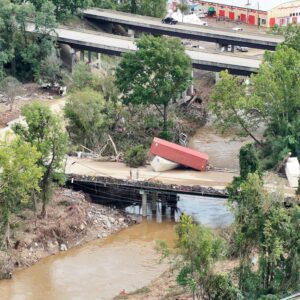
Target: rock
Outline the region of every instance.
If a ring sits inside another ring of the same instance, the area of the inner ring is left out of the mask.
[[[60,247],[60,251],[67,251],[67,246],[65,244],[61,244]]]
[[[104,232],[103,234],[102,232],[102,238],[104,238],[108,236],[108,234]]]
[[[85,228],[85,225],[82,223],[79,227],[79,228],[82,232]]]
[[[106,224],[107,229],[111,229],[112,226],[109,220],[107,220],[105,226]]]
[[[48,249],[51,249],[55,247],[51,241],[48,241],[47,244]]]
[[[118,221],[120,223],[124,223],[124,218],[119,218]]]
[[[114,224],[116,220],[114,219],[116,218],[110,217],[107,219],[111,222],[110,223]]]
[[[34,243],[35,247],[38,247],[38,243],[36,242]]]

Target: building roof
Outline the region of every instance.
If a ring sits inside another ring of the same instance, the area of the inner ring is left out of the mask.
[[[201,0],[202,2],[206,2],[220,4],[245,8],[254,9],[258,10],[258,2],[259,4],[259,10],[264,11],[269,11],[278,6],[279,5],[291,2],[296,2],[296,0],[245,0]],[[249,2],[249,5],[246,4]]]

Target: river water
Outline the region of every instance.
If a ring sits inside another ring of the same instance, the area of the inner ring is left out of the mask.
[[[159,208],[156,216],[152,215],[150,210],[147,218],[143,218],[141,223],[128,228],[103,240],[97,240],[44,259],[28,269],[22,270],[15,273],[12,280],[0,281],[0,300],[76,300],[111,299],[123,290],[130,292],[149,284],[152,280],[156,278],[166,269],[168,265],[159,263],[159,257],[154,248],[157,240],[165,240],[171,247],[175,241],[175,226],[181,212],[189,213],[198,221],[210,227],[227,226],[233,219],[226,207],[226,199],[210,198],[181,195],[175,210],[171,207],[167,207],[164,215],[159,216]],[[140,210],[134,206],[128,206],[127,211]]]

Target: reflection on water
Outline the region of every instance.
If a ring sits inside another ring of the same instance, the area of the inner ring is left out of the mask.
[[[212,228],[225,227],[233,223],[234,219],[232,214],[227,206],[227,200],[218,198],[208,197],[203,197],[187,195],[180,195],[178,205],[179,209],[187,214],[192,216],[195,221],[201,223],[206,226]]]
[[[233,216],[228,207],[227,206],[227,200],[219,198],[187,195],[178,195],[178,201],[166,202],[168,203],[160,202],[153,202],[149,201],[147,205],[147,220],[154,220],[157,222],[161,222],[165,220],[173,220],[179,223],[180,216],[183,212],[193,217],[195,221],[211,228],[225,227],[229,225],[233,222]],[[125,208],[126,212],[141,215],[142,213],[141,205],[137,204],[134,204]]]

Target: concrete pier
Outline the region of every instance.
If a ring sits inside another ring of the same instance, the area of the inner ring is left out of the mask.
[[[140,190],[140,194],[142,195],[142,213],[143,217],[147,217],[147,195],[145,191],[144,190]]]

